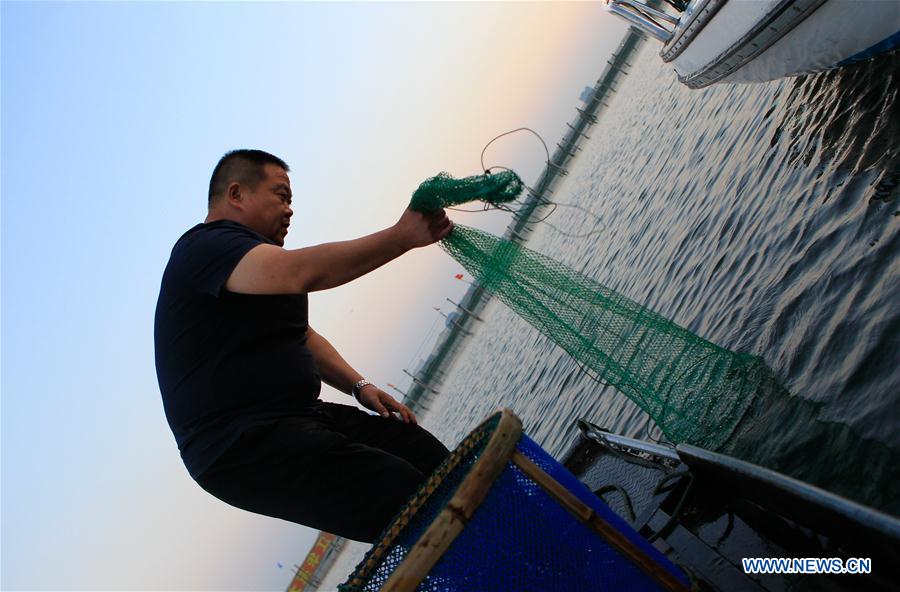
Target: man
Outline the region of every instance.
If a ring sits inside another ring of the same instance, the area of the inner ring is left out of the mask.
[[[412,412],[354,370],[325,338],[307,324],[307,294],[350,282],[412,249],[429,245],[445,237],[453,227],[443,212],[427,216],[407,209],[394,226],[359,239],[292,250],[282,249],[293,212],[289,166],[280,159],[260,150],[237,150],[225,154],[213,171],[209,189],[209,214],[205,221],[188,230],[175,244],[163,276],[155,321],[155,348],[157,372],[166,416],[188,471],[203,489],[225,502],[242,509],[295,522],[360,541],[373,542],[405,501],[449,453],[445,446],[418,425]],[[379,415],[370,415],[353,406],[319,401],[321,380],[356,399]],[[359,334],[359,338],[379,342],[376,336]]]

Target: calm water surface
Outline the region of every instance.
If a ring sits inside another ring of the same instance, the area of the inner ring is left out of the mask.
[[[619,90],[552,198],[562,206],[532,234],[527,247],[557,259],[725,348],[760,355],[791,394],[781,420],[753,428],[769,442],[783,469],[835,491],[896,513],[900,511],[893,472],[900,466],[900,296],[900,56],[889,56],[839,72],[754,85],[723,85],[696,92],[682,87],[654,51],[644,49],[633,61],[631,73],[620,81]],[[561,455],[576,438],[575,420],[581,416],[616,433],[644,438],[660,436],[647,416],[623,396],[583,375],[573,359],[499,302],[493,301],[422,422],[451,448],[488,415],[501,406],[512,408],[523,420],[525,431],[555,456]],[[356,561],[347,558],[345,576]]]

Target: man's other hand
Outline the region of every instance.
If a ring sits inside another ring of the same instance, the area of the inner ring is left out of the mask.
[[[432,213],[426,214],[407,208],[399,220],[395,225],[395,229],[404,248],[409,249],[427,246],[445,238],[452,231],[453,225],[443,210]]]
[[[377,413],[384,418],[392,417],[405,423],[417,424],[416,417],[410,409],[376,386],[371,384],[364,386],[359,392],[358,398],[361,404],[365,407]]]

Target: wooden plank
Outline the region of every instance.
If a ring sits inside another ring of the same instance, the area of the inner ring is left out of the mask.
[[[480,457],[458,488],[453,497],[416,543],[382,588],[382,592],[410,592],[414,591],[464,528],[475,511],[480,506],[496,479],[506,467],[520,439],[522,428],[521,421],[509,409],[503,409],[501,419]]]
[[[669,591],[688,592],[688,588],[652,558],[628,539],[625,535],[602,519],[594,510],[585,504],[528,458],[516,450],[512,456],[512,460],[527,476],[533,480],[575,517],[587,525],[630,561]]]

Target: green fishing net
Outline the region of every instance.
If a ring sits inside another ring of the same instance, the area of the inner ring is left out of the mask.
[[[650,415],[670,440],[717,449],[730,437],[767,373],[765,365],[755,356],[731,352],[705,340],[622,295],[540,253],[473,228],[457,224],[451,234],[440,243],[443,249],[465,267],[485,288],[594,373],[599,380],[611,384]],[[421,212],[479,199],[495,205],[516,199],[524,185],[512,170],[496,174],[456,179],[444,173],[425,181],[414,194],[410,207]]]
[[[512,171],[504,171],[497,174],[480,175],[457,179],[444,172],[423,182],[413,195],[411,201],[411,206],[414,210],[427,213],[451,206],[474,201],[480,201],[498,207],[516,199],[522,192],[524,184],[517,174]]]
[[[566,351],[599,381],[612,385],[650,415],[670,441],[716,450],[777,470],[900,515],[900,464],[897,451],[879,442],[858,436],[850,426],[823,418],[820,403],[791,396],[760,357],[726,350],[696,335],[643,306],[548,257],[510,241],[458,224],[440,245],[472,274],[480,285]],[[456,180],[444,173],[425,181],[413,195],[411,208],[428,212],[478,199],[497,206],[514,200],[524,187],[518,176],[511,171]],[[534,211],[534,200],[518,206],[520,216]]]

